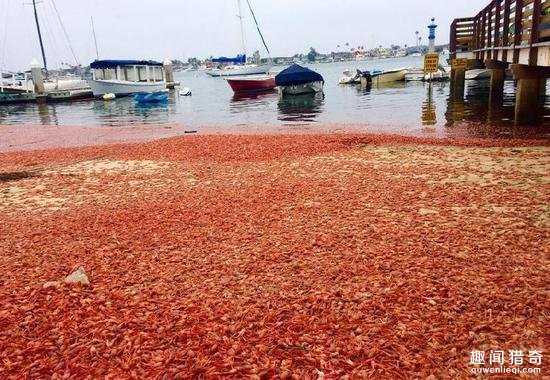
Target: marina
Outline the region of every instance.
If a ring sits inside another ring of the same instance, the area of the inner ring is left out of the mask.
[[[129,135],[150,138],[178,135],[190,130],[200,133],[266,133],[352,131],[403,133],[408,135],[450,137],[454,136],[506,138],[516,136],[531,136],[548,137],[550,126],[548,108],[550,100],[546,98],[546,106],[539,110],[539,122],[529,127],[516,126],[514,122],[515,83],[509,80],[505,81],[503,105],[497,109],[489,107],[490,84],[488,80],[467,80],[464,98],[458,100],[452,96],[450,82],[396,82],[364,89],[360,85],[342,86],[338,84],[343,71],[352,67],[373,71],[406,66],[414,67],[423,64],[420,57],[408,57],[381,61],[348,63],[319,64],[311,66],[325,77],[324,96],[302,96],[295,99],[279,99],[277,92],[234,94],[224,79],[209,77],[203,73],[194,71],[175,73],[176,80],[195,91],[188,97],[180,96],[178,92],[170,92],[166,104],[141,106],[128,97],[106,102],[101,99],[43,104],[13,104],[0,107],[0,131],[10,131],[0,143],[4,149],[22,139],[31,144],[25,147],[40,146],[35,140],[42,140],[45,133],[71,134],[77,126],[85,127],[84,133],[94,133],[94,128],[105,141],[122,141]],[[23,126],[35,132],[26,136],[16,136]],[[50,136],[47,141],[56,141],[55,136]]]

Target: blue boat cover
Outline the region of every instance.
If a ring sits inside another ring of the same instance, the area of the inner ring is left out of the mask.
[[[277,86],[286,86],[299,85],[319,81],[324,82],[324,78],[318,73],[314,71],[296,64],[295,64],[280,72],[275,78]]]
[[[159,62],[154,61],[140,60],[96,60],[90,64],[90,69],[112,69],[118,66],[132,66],[136,65],[143,66],[163,66],[163,64]]]
[[[165,90],[160,92],[144,93],[138,93],[134,94],[134,100],[139,103],[156,103],[167,102],[168,100],[168,94]]]
[[[240,54],[239,56],[238,54],[236,58],[221,57],[212,59],[212,62],[219,63],[225,63],[242,64],[246,64],[246,55],[244,54]]]

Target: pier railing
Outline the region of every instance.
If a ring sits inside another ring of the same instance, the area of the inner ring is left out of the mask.
[[[476,59],[482,61],[490,60],[534,66],[550,66],[550,0],[493,0],[474,17],[455,19],[451,25],[450,40],[451,59],[460,58]]]

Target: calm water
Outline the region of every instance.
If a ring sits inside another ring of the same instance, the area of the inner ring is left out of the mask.
[[[176,79],[193,90],[193,97],[181,97],[172,92],[168,105],[161,106],[138,107],[131,98],[123,98],[110,102],[96,100],[40,105],[14,105],[0,107],[0,124],[31,124],[68,126],[81,125],[143,128],[143,125],[157,125],[161,128],[174,125],[198,132],[252,132],[338,130],[353,130],[394,132],[420,135],[513,136],[524,135],[549,137],[550,127],[550,100],[546,100],[546,106],[541,112],[541,121],[539,125],[527,128],[514,127],[513,119],[514,107],[514,82],[506,82],[504,106],[492,111],[488,106],[488,81],[468,82],[464,102],[454,102],[449,99],[449,83],[395,83],[365,90],[355,86],[339,86],[338,81],[345,69],[390,69],[422,66],[421,58],[406,57],[401,59],[379,60],[311,65],[326,78],[325,96],[304,96],[280,100],[276,93],[272,93],[249,97],[235,97],[224,79],[212,78],[201,72],[176,73]]]

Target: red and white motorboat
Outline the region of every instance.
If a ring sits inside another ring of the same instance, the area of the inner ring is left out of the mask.
[[[225,78],[235,93],[246,93],[265,92],[274,90],[276,86],[275,79],[275,75],[263,75],[259,76],[235,77],[229,78]]]

